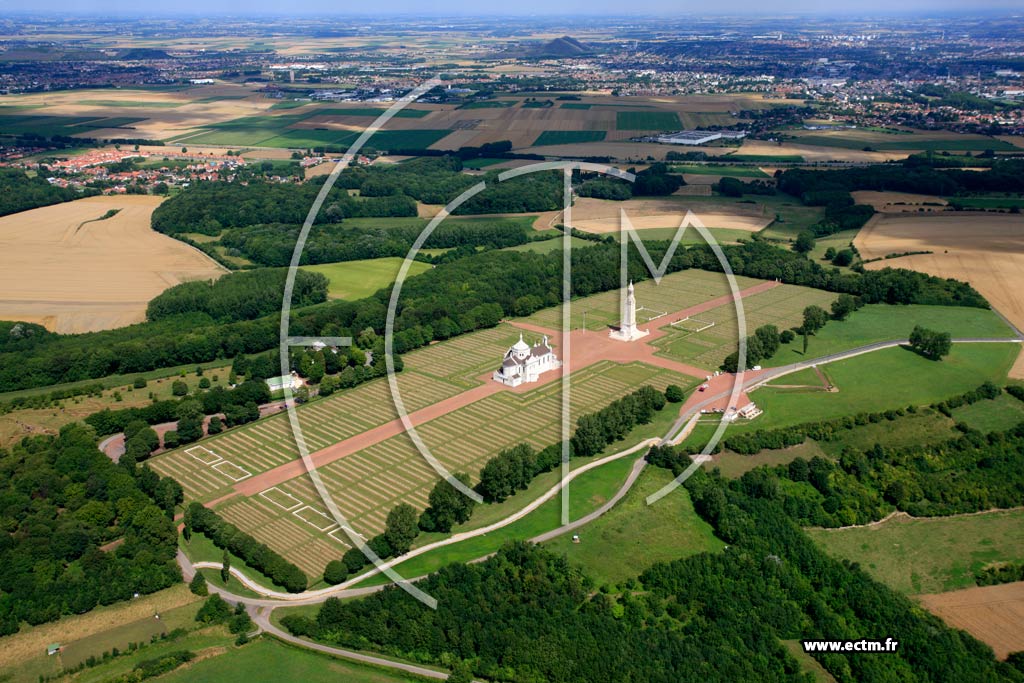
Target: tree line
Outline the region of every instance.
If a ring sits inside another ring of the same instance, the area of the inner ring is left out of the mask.
[[[146,313],[147,320],[154,321],[185,313],[204,313],[215,322],[230,322],[256,319],[281,310],[285,282],[288,270],[281,268],[229,273],[215,280],[185,282],[167,289],[149,302]],[[291,304],[295,308],[324,302],[327,298],[328,280],[324,275],[297,269],[295,274]]]
[[[282,587],[289,592],[296,593],[304,591],[308,584],[307,577],[298,567],[267,546],[223,519],[216,513],[197,502],[193,502],[186,509],[184,520],[184,537],[187,543],[193,532],[200,532],[218,547],[242,559],[249,566],[266,576],[276,585]]]
[[[44,178],[40,176],[31,177],[21,169],[5,168],[0,170],[0,216],[6,215],[99,194],[98,190],[88,189],[83,191],[52,185]]]
[[[64,426],[58,435],[30,437],[0,453],[0,496],[6,533],[0,536],[0,636],[17,632],[22,622],[35,625],[132,598],[135,593],[151,593],[180,581],[180,573],[174,561],[178,536],[172,521],[174,507],[182,501],[181,487],[171,478],[161,477],[148,468],[116,464],[96,449],[93,431],[80,423]],[[116,548],[103,547],[119,538],[124,540]]]

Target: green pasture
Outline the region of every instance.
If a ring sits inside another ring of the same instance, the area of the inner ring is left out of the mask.
[[[904,594],[938,593],[975,586],[973,573],[991,563],[1024,561],[1024,509],[945,517],[916,519],[894,518],[876,526],[829,530],[809,529],[808,534],[832,556],[857,562],[876,579]]]
[[[389,286],[396,278],[404,259],[399,257],[382,258],[303,266],[303,270],[323,274],[329,279],[328,294],[330,298],[355,300],[369,296],[378,290]],[[431,269],[431,265],[414,260],[409,266],[408,278]]]
[[[606,132],[601,130],[546,130],[541,133],[533,143],[534,146],[541,146],[598,142],[604,140],[606,136]]]

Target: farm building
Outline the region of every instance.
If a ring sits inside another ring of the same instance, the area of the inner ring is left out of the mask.
[[[516,387],[523,383],[538,382],[540,374],[560,367],[561,363],[550,348],[547,336],[544,336],[542,341],[531,346],[526,343],[520,334],[520,339],[505,354],[501,367],[493,373],[493,379],[507,386]]]
[[[715,131],[691,130],[689,131],[682,131],[654,137],[654,141],[664,144],[672,144],[696,146],[701,145],[720,139],[727,139],[734,140],[746,137],[747,131]]]

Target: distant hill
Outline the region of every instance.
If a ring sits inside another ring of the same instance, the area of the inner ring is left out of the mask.
[[[572,57],[592,52],[592,49],[574,38],[567,36],[562,36],[535,48],[530,51],[532,56],[545,57]]]

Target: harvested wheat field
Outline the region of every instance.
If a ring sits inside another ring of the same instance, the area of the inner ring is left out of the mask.
[[[829,161],[843,161],[881,163],[890,160],[907,158],[908,152],[901,151],[888,151],[882,152],[802,144],[787,141],[781,144],[767,141],[751,140],[744,140],[737,153],[744,155],[750,155],[770,157],[787,156],[801,156],[806,162]]]
[[[937,594],[917,596],[923,606],[943,619],[947,624],[964,630],[993,648],[997,657],[1004,660],[1010,652],[1024,650],[1024,581],[1007,584],[973,588]]]
[[[876,211],[884,213],[898,213],[926,211],[943,211],[948,202],[940,197],[929,195],[895,192],[867,191],[856,191],[851,193],[857,203],[872,206]]]
[[[688,211],[692,211],[705,227],[724,228],[756,232],[767,226],[775,216],[763,216],[763,207],[757,204],[729,206],[730,212],[722,212],[723,205],[680,197],[676,199],[612,201],[588,198],[578,199],[573,205],[571,217],[573,227],[583,231],[602,234],[620,231],[620,211],[625,211],[634,229],[676,228],[682,223]]]
[[[185,281],[218,277],[226,270],[199,250],[150,229],[150,216],[162,199],[150,196],[114,196],[93,197],[0,217],[0,297],[0,319],[37,322],[56,332],[70,333],[108,329],[143,321],[148,301],[167,288]],[[108,211],[119,210],[115,216],[100,220]]]
[[[867,268],[903,267],[935,275],[969,282],[1018,328],[1024,327],[1024,216],[1003,214],[958,213],[952,214],[919,216],[883,215],[873,217],[853,240],[864,259],[884,257],[889,254],[922,251],[934,252],[868,263]]]

